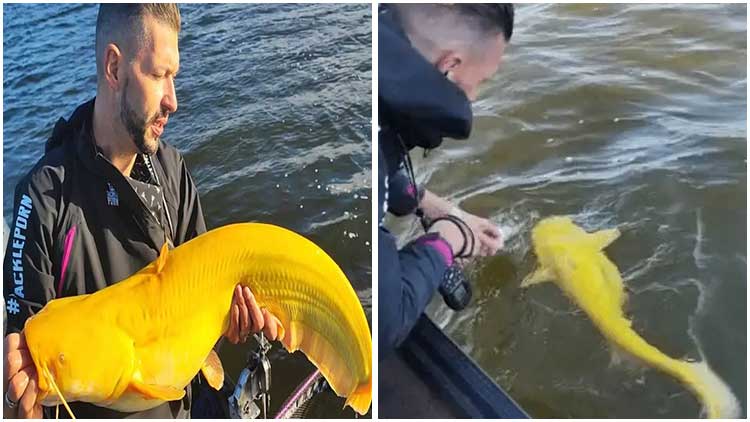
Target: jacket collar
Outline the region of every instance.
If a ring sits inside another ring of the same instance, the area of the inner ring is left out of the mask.
[[[52,136],[48,140],[45,147],[47,151],[59,146],[73,149],[78,159],[89,171],[100,177],[100,182],[110,184],[119,197],[120,206],[129,209],[136,222],[151,242],[153,247],[158,251],[164,241],[166,228],[161,226],[142,202],[125,177],[103,154],[97,147],[93,134],[92,124],[95,98],[77,107],[68,120],[60,118],[55,125]],[[158,157],[158,151],[152,162],[160,180],[166,180],[166,175]]]
[[[429,149],[439,146],[443,138],[466,139],[471,132],[472,113],[470,104],[464,93],[453,83],[446,78],[411,45],[406,35],[395,19],[392,11],[387,8],[379,14],[379,77],[379,109],[382,119],[383,125],[393,125],[408,149],[418,146]]]
[[[109,174],[110,170],[106,164],[112,167],[111,163],[98,151],[94,140],[92,127],[94,106],[96,98],[93,98],[77,107],[68,120],[61,118],[55,124],[52,135],[47,141],[45,147],[45,151],[47,152],[59,146],[72,147],[78,157],[88,169],[97,174]]]

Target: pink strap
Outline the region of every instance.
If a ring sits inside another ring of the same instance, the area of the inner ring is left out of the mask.
[[[441,237],[436,233],[428,233],[417,239],[416,242],[418,244],[422,244],[434,248],[441,256],[446,265],[447,266],[451,266],[453,262],[453,254],[452,249],[448,241]]]
[[[64,243],[64,249],[62,261],[61,272],[59,279],[57,293],[58,298],[62,296],[62,291],[64,279],[66,272],[76,232],[77,226],[73,226],[66,235]]]

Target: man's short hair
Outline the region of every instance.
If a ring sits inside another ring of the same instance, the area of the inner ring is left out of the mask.
[[[105,46],[111,43],[118,45],[125,55],[132,58],[149,39],[150,34],[146,31],[144,23],[146,16],[153,17],[159,22],[172,28],[175,32],[179,32],[181,23],[179,10],[175,3],[123,4],[106,3],[100,5],[96,27],[96,50],[97,76],[103,75],[103,54]]]
[[[489,32],[494,30],[502,33],[506,42],[510,41],[513,32],[514,20],[514,9],[513,4],[497,4],[495,3],[467,4],[458,3],[450,6],[455,9],[458,14],[465,16],[469,19],[473,19],[480,30]]]
[[[408,33],[417,32],[422,33],[454,30],[456,25],[480,35],[490,34],[494,35],[502,33],[506,43],[510,40],[513,32],[514,20],[514,8],[512,4],[472,4],[464,3],[442,4],[402,4],[393,4],[397,19]],[[443,28],[431,26],[435,24],[443,24]],[[426,25],[430,28],[418,28]]]

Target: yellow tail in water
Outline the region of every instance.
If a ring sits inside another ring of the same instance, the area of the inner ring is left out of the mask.
[[[140,411],[183,397],[185,387],[202,368],[208,377],[216,369],[217,359],[211,352],[215,343],[228,327],[233,291],[237,283],[250,287],[259,305],[278,317],[285,333],[282,342],[288,351],[301,350],[320,370],[336,393],[347,398],[346,404],[362,415],[371,405],[371,335],[363,309],[353,289],[342,271],[326,253],[312,242],[290,231],[272,225],[248,223],[231,225],[212,230],[169,252],[164,246],[158,259],[127,279],[92,294],[54,300],[26,322],[24,333],[39,376],[40,404],[54,405],[64,401],[83,401],[122,411]]]
[[[610,342],[651,366],[675,377],[697,395],[702,402],[709,418],[735,418],[739,416],[739,403],[729,388],[710,368],[705,362],[691,363],[671,358],[648,343],[631,328],[631,322],[623,315],[622,308],[626,298],[622,279],[617,268],[601,251],[620,236],[618,229],[603,230],[595,233],[587,233],[566,217],[550,217],[539,222],[532,231],[532,240],[539,263],[539,268],[522,282],[522,287],[546,281],[553,281],[582,309]]]

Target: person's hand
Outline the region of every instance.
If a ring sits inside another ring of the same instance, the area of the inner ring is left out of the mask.
[[[460,211],[456,216],[460,218],[467,224],[474,234],[475,240],[475,247],[472,256],[490,256],[496,254],[499,250],[503,248],[503,241],[502,234],[498,227],[488,220],[474,215],[464,211]]]
[[[269,340],[281,340],[284,335],[284,329],[280,329],[281,325],[280,321],[265,308],[261,309],[258,305],[253,294],[248,287],[237,285],[235,289],[230,312],[230,322],[229,327],[224,335],[232,344],[245,343],[249,334],[254,334],[262,331]]]
[[[4,371],[5,375],[4,392],[4,402],[3,413],[5,417],[12,417],[17,413],[17,418],[34,418],[39,419],[43,417],[41,404],[36,404],[38,392],[38,376],[30,354],[23,334],[11,333],[4,338]],[[10,408],[7,403],[8,400],[16,404],[15,408]]]
[[[501,232],[496,226],[488,220],[463,211],[449,201],[436,195],[426,189],[420,206],[425,214],[429,219],[435,219],[450,214],[454,215],[465,222],[474,234],[475,240],[474,250],[472,252],[472,256],[488,256],[496,254],[503,246],[503,241]],[[459,249],[454,249],[454,253],[458,252],[463,243],[459,241],[457,246]],[[464,239],[457,230],[459,239]],[[455,243],[449,242],[455,248]]]

